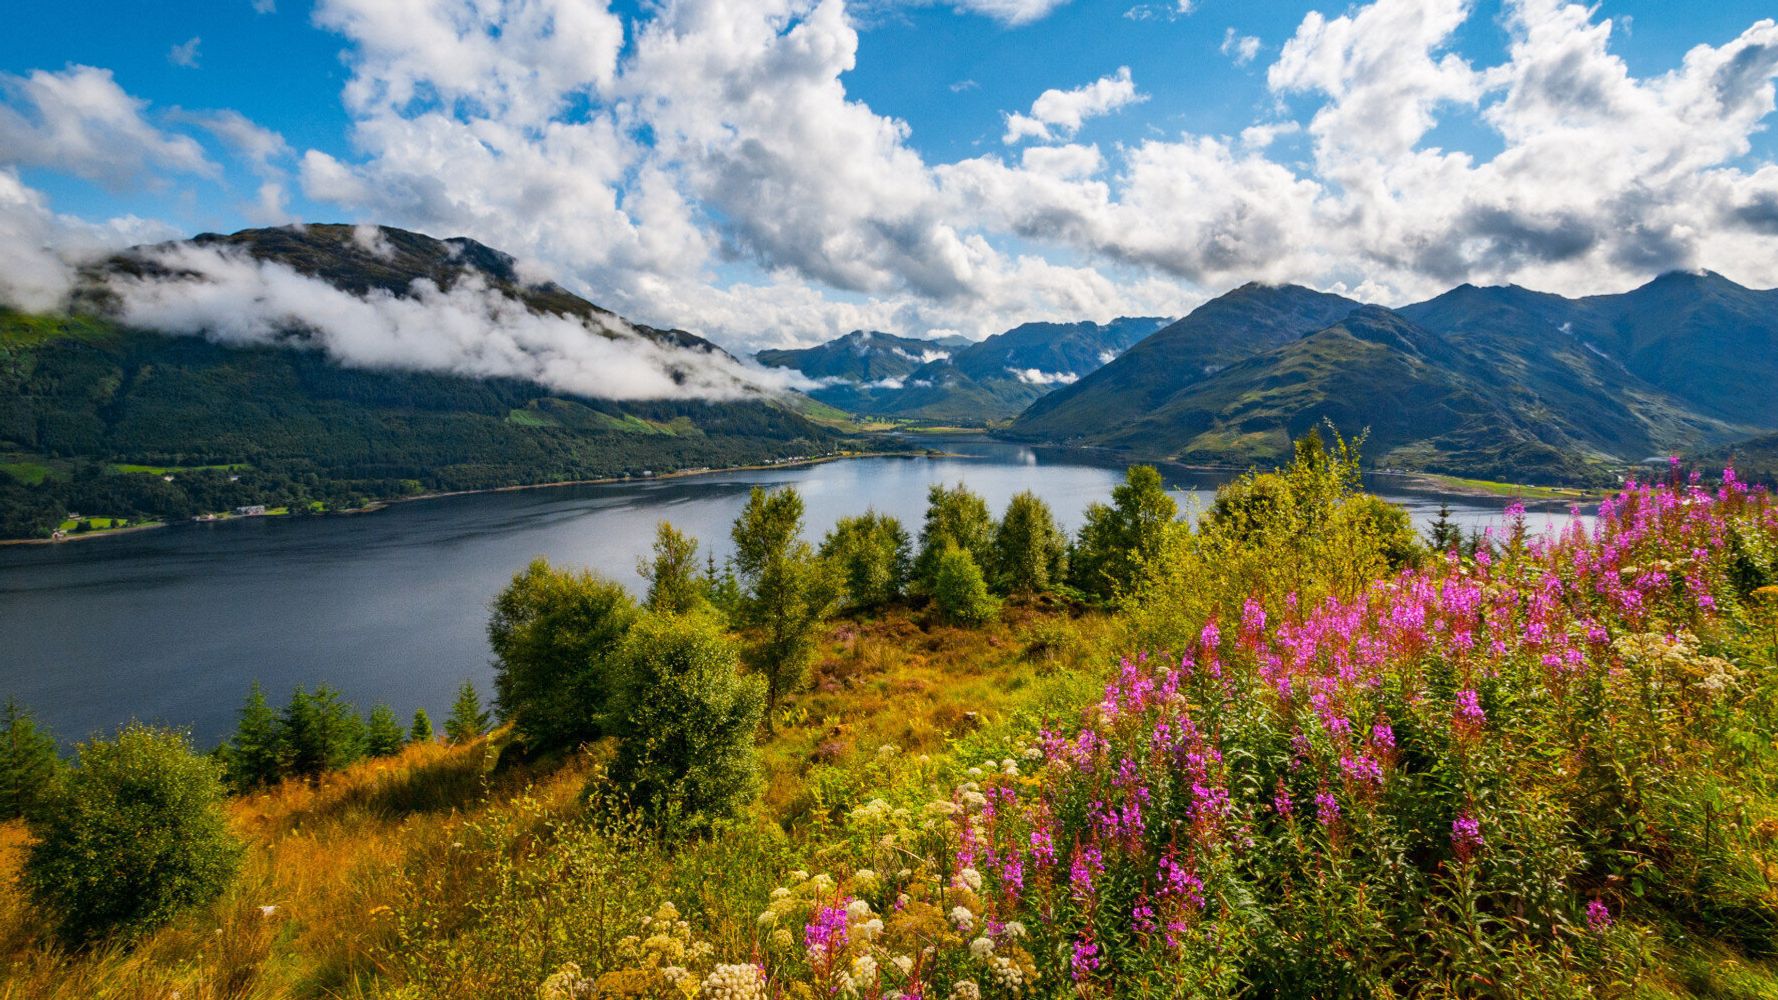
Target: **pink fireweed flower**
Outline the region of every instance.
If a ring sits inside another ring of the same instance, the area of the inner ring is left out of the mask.
[[[1457,692],[1455,698],[1455,719],[1461,725],[1478,728],[1486,724],[1486,715],[1479,701],[1479,694],[1474,689],[1464,689]]]
[[[850,896],[839,900],[833,905],[816,910],[805,927],[805,947],[812,963],[823,964],[831,961],[834,955],[842,949],[848,939],[847,908],[851,901]]]
[[[1095,874],[1104,870],[1103,857],[1097,846],[1089,845],[1083,848],[1077,849],[1071,859],[1069,875],[1070,884],[1076,898],[1084,899],[1092,896],[1094,890],[1093,879]]]
[[[1276,814],[1281,817],[1288,818],[1293,815],[1293,804],[1281,778],[1277,784],[1273,802],[1273,807]]]
[[[1101,967],[1098,946],[1090,940],[1079,940],[1074,943],[1070,965],[1072,978],[1077,982],[1089,977]]]
[[[1477,851],[1486,846],[1478,820],[1466,812],[1460,812],[1452,823],[1451,841],[1458,858],[1464,861],[1471,860]]]
[[[1340,805],[1334,795],[1324,790],[1316,794],[1315,799],[1317,807],[1317,821],[1325,827],[1330,826],[1337,822],[1341,814]]]
[[[1032,831],[1029,836],[1031,855],[1034,862],[1044,866],[1054,866],[1057,857],[1052,833],[1047,828],[1040,828]]]
[[[1376,747],[1388,750],[1393,750],[1397,747],[1392,727],[1386,723],[1376,723],[1372,729],[1372,744]]]
[[[1367,755],[1361,754],[1355,756],[1343,756],[1340,760],[1341,773],[1348,781],[1359,784],[1367,784],[1380,786],[1383,782],[1383,773],[1380,763]]]
[[[1586,916],[1589,929],[1597,933],[1602,933],[1613,925],[1614,919],[1609,907],[1606,903],[1596,898],[1589,902],[1586,908]]]
[[[1200,878],[1177,863],[1174,857],[1169,854],[1160,858],[1158,874],[1161,895],[1174,898],[1200,911],[1205,908],[1204,887]]]

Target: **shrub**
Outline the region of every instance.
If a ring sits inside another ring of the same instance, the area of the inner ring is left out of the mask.
[[[954,545],[947,545],[937,560],[933,585],[933,599],[941,615],[948,621],[959,624],[978,625],[993,619],[999,613],[999,603],[989,592],[980,568],[968,551]]]
[[[636,614],[634,602],[619,584],[591,573],[559,570],[540,558],[516,576],[494,600],[488,627],[489,643],[495,654],[495,693],[500,713],[533,748],[569,747],[598,737],[606,731],[609,694],[619,685],[611,662]]]
[[[45,804],[52,801],[64,777],[65,767],[59,755],[55,739],[49,732],[38,726],[33,716],[10,697],[0,711],[0,820],[36,816]]]
[[[233,876],[242,849],[228,831],[222,807],[224,792],[215,762],[193,754],[183,734],[132,724],[122,729],[114,740],[95,740],[79,745],[76,766],[53,808],[32,826],[37,839],[25,863],[24,880],[34,901],[50,915],[64,940],[79,944],[113,934],[134,935],[168,921],[182,909],[215,900]]]
[[[731,814],[755,793],[758,781],[758,759],[753,744],[764,706],[764,684],[760,678],[738,675],[738,650],[719,623],[708,614],[678,615],[647,614],[633,628],[624,648],[625,674],[618,748],[609,775],[637,808],[656,822],[671,821],[697,827]]]
[[[834,565],[844,589],[847,605],[854,608],[873,608],[882,606],[901,597],[910,574],[910,542],[908,534],[897,519],[870,511],[862,516],[841,518],[823,540],[819,554]]]
[[[446,741],[452,744],[460,744],[473,741],[488,731],[490,719],[484,708],[473,682],[466,680],[462,684],[445,725]]]

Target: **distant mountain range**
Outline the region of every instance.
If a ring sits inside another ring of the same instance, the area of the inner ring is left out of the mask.
[[[1518,288],[1463,285],[1432,300],[1392,310],[1298,287],[1249,284],[1218,298],[1144,340],[1101,369],[1034,402],[1005,433],[1019,439],[1098,447],[1142,457],[1241,464],[1273,462],[1288,454],[1290,439],[1327,420],[1349,435],[1369,428],[1366,456],[1373,465],[1514,480],[1600,481],[1623,465],[1668,452],[1695,453],[1778,426],[1778,291],[1752,291],[1713,273],[1669,273],[1629,293],[1574,299]]]
[[[73,316],[38,316],[0,310],[0,516],[0,535],[35,534],[70,510],[114,516],[172,516],[305,496],[336,505],[423,490],[469,489],[735,464],[823,453],[842,439],[833,428],[810,417],[824,408],[794,393],[735,390],[733,398],[617,400],[551,389],[533,379],[342,365],[296,331],[276,342],[233,345],[198,335],[167,335],[107,318],[118,303],[108,276],[151,276],[178,268],[164,245],[119,255],[89,272]],[[651,355],[676,378],[714,362],[739,370],[739,364],[711,343],[690,333],[633,326],[555,284],[525,282],[508,256],[468,239],[439,240],[393,228],[314,225],[203,236],[172,248],[225,248],[241,259],[279,264],[352,295],[409,302],[421,277],[446,290],[471,280],[491,293],[483,304],[517,303],[533,314],[606,321],[656,346]],[[448,331],[417,324],[416,354],[448,339]]]
[[[808,392],[815,399],[858,414],[974,423],[1011,418],[1039,397],[1099,369],[1117,355],[1167,323],[1163,318],[1131,317],[1104,323],[1028,323],[978,342],[950,338],[927,340],[859,330],[815,347],[793,350],[767,350],[754,355],[764,365],[794,369],[825,384]]]

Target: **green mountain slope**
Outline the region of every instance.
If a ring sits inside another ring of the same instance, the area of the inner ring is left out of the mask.
[[[798,413],[798,400],[767,395],[727,402],[687,400],[617,401],[566,394],[523,380],[342,367],[317,350],[278,346],[230,347],[198,338],[127,329],[97,316],[49,317],[0,312],[0,537],[43,535],[70,510],[109,516],[176,518],[253,503],[343,506],[425,490],[472,489],[742,463],[825,452],[834,448],[838,435]],[[588,317],[599,308],[553,285],[518,285],[509,258],[469,241],[441,241],[384,228],[384,238],[400,249],[393,258],[359,250],[349,227],[308,227],[306,231],[261,231],[198,241],[225,240],[348,290],[402,289],[417,276],[449,284],[474,269],[490,284],[540,310]],[[718,349],[690,334],[637,328],[646,336],[693,352]],[[113,267],[140,267],[142,258],[122,257]],[[130,465],[170,475],[117,471]]]
[[[1016,420],[1011,431],[1018,437],[1085,444],[1104,431],[1144,418],[1177,392],[1233,363],[1281,345],[1336,322],[1359,304],[1352,300],[1295,286],[1276,287],[1249,284],[1205,304],[1188,316],[1149,335],[1102,368],[1036,402]]]
[[[1773,394],[1756,391],[1778,382],[1778,313],[1769,312],[1775,295],[1741,288],[1717,276],[1670,275],[1624,295],[1576,300],[1515,288],[1462,287],[1392,313],[1299,288],[1247,286],[1207,304],[1076,385],[1041,399],[1012,424],[1011,437],[1118,449],[1136,455],[1238,463],[1275,460],[1288,454],[1289,438],[1326,419],[1350,434],[1370,428],[1369,460],[1376,464],[1511,479],[1600,480],[1653,454],[1694,453],[1778,423]],[[1342,309],[1350,313],[1313,330],[1303,327]]]

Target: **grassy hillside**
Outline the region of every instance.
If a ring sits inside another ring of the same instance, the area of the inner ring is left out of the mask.
[[[1350,492],[1356,465],[1317,450],[1281,473],[1249,476],[1225,489],[1197,527],[1166,527],[1161,556],[1111,613],[1073,611],[1065,601],[1017,602],[981,629],[950,628],[905,605],[835,623],[822,635],[811,686],[782,700],[758,738],[764,789],[736,818],[689,837],[652,832],[624,810],[604,777],[609,742],[563,757],[524,758],[503,732],[456,747],[411,746],[400,756],[234,800],[228,824],[247,845],[243,870],[220,901],[189,912],[130,948],[58,951],[10,878],[0,893],[0,997],[649,997],[1508,996],[1767,997],[1778,990],[1778,894],[1773,887],[1778,794],[1778,504],[1746,486],[1631,485],[1602,508],[1598,530],[1528,538],[1520,521],[1442,554],[1402,548],[1374,499]],[[29,833],[9,825],[0,836],[0,866],[15,872]]]

